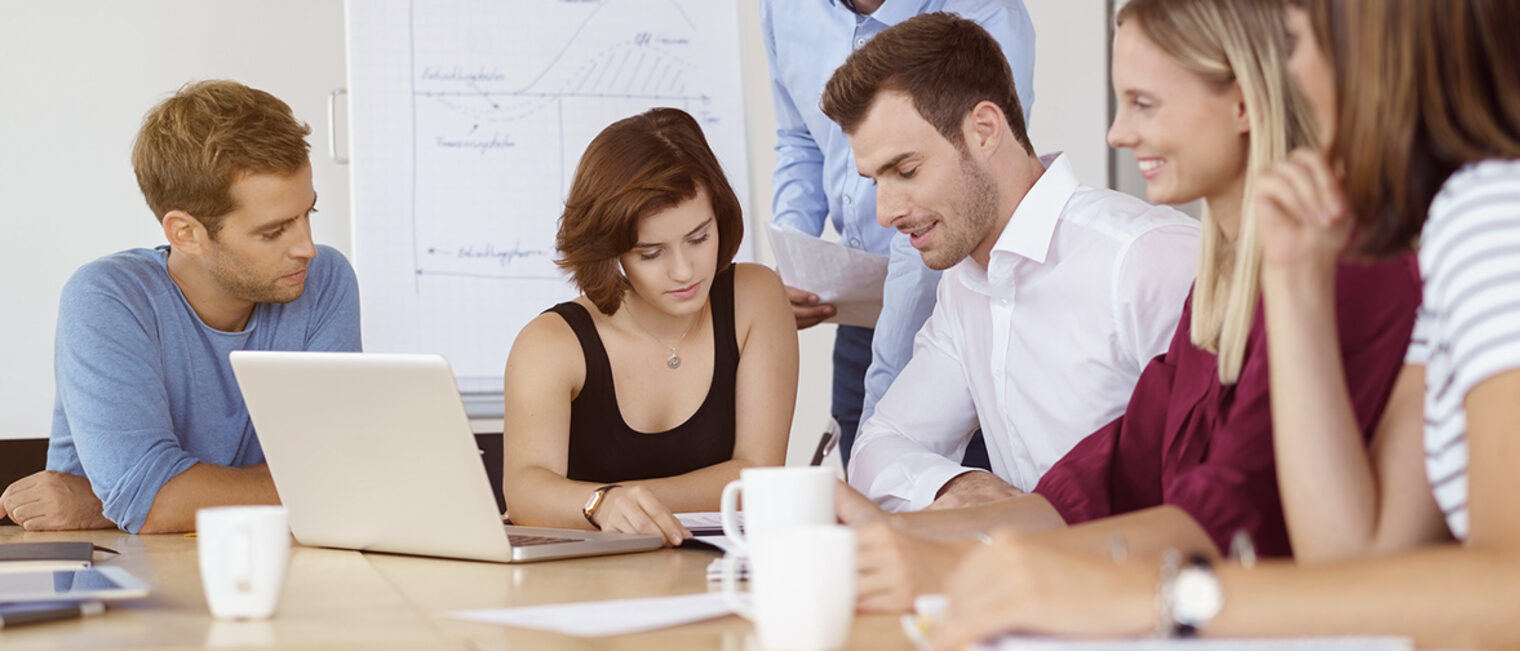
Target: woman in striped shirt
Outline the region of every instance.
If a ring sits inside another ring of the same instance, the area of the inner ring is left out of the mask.
[[[1315,109],[1328,153],[1299,151],[1258,183],[1254,195],[1264,252],[1261,282],[1268,328],[1273,420],[1279,484],[1297,562],[1213,567],[1204,559],[1162,565],[1158,589],[1156,562],[1108,563],[1008,534],[967,559],[949,583],[950,607],[935,643],[941,649],[1001,631],[1134,635],[1152,629],[1226,636],[1373,633],[1409,636],[1422,645],[1518,646],[1520,637],[1520,507],[1511,501],[1520,490],[1520,41],[1511,33],[1520,22],[1520,4],[1511,0],[1295,0],[1287,18],[1296,42],[1289,66]],[[1362,445],[1341,371],[1332,291],[1338,261],[1396,255],[1417,248],[1425,295],[1411,350],[1370,448]]]

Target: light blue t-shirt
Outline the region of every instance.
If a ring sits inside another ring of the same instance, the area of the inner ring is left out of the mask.
[[[996,40],[1007,57],[1027,124],[1034,99],[1035,30],[1022,0],[888,0],[870,16],[858,15],[840,0],[761,0],[760,11],[762,35],[770,66],[772,92],[778,126],[772,222],[818,237],[829,220],[845,246],[890,256],[881,312],[872,342],[873,359],[865,379],[865,399],[861,422],[869,417],[876,403],[911,356],[913,338],[933,310],[939,272],[927,268],[906,237],[877,224],[874,184],[859,175],[847,137],[818,107],[826,82],[847,57],[881,32],[918,14],[947,11],[977,23]]]
[[[140,530],[160,487],[198,462],[237,467],[262,463],[265,459],[227,359],[233,350],[360,351],[360,301],[355,273],[340,252],[321,245],[309,264],[304,295],[289,304],[258,304],[243,332],[222,332],[203,324],[167,273],[168,246],[153,249],[133,249],[101,258],[78,269],[62,290],[55,346],[56,397],[47,469],[87,476],[109,519],[133,534]]]

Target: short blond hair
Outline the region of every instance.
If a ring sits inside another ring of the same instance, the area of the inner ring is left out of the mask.
[[[168,212],[179,209],[197,218],[213,237],[220,228],[220,218],[237,208],[229,190],[235,181],[248,174],[292,175],[309,164],[308,125],[296,119],[288,105],[269,93],[227,80],[211,80],[189,83],[147,113],[132,149],[132,163],[138,184],[150,209],[161,222]]]

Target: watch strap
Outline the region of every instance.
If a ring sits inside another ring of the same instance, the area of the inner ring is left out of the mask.
[[[607,493],[611,490],[620,486],[620,484],[610,484],[601,486],[595,489],[591,497],[583,509],[583,514],[587,521],[597,530],[601,530],[601,526],[594,518],[604,502]]]

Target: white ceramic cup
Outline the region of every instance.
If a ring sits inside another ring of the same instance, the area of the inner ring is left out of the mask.
[[[196,521],[199,561],[203,586],[207,602],[213,615],[225,619],[264,619],[273,615],[280,596],[288,565],[290,538],[285,507],[278,506],[232,506],[200,509],[196,513]]]
[[[836,477],[833,468],[814,466],[800,467],[764,467],[743,469],[738,480],[731,481],[723,490],[720,503],[722,529],[725,535],[741,550],[747,552],[755,536],[800,526],[836,524],[835,505]],[[742,491],[744,528],[741,532],[738,522],[738,501]]]
[[[736,613],[754,622],[761,645],[767,649],[820,650],[841,648],[848,640],[855,610],[856,578],[856,541],[854,532],[849,527],[809,525],[773,532],[754,538],[750,544],[749,569],[750,599],[748,604],[737,591],[736,556],[727,557],[723,581],[724,597]]]

